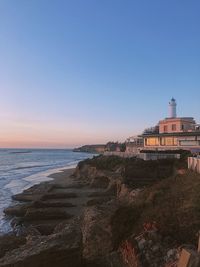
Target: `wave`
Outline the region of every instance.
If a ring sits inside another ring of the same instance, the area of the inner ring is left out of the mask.
[[[9,221],[6,221],[6,217],[4,217],[3,209],[7,207],[12,201],[11,195],[19,193],[35,184],[46,181],[54,179],[48,176],[54,173],[57,173],[64,170],[64,169],[76,167],[79,161],[92,156],[91,154],[77,154],[72,152],[68,150],[36,150],[27,148],[22,150],[12,148],[14,149],[6,149],[0,150],[0,232],[9,232]]]
[[[50,165],[33,165],[31,166],[18,167],[11,170],[17,170],[28,169],[35,168],[46,167]]]
[[[32,153],[32,151],[14,151],[10,152],[10,154],[23,154]]]

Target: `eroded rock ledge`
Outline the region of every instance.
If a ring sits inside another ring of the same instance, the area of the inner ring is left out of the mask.
[[[0,241],[7,238],[7,242],[2,241],[0,267],[40,267],[45,266],[54,267],[114,267],[146,267],[150,266],[159,267],[165,267],[172,262],[175,267],[180,254],[180,246],[184,243],[191,244],[189,248],[195,249],[194,245],[197,243],[197,233],[200,227],[200,220],[196,211],[199,207],[198,196],[200,189],[200,176],[187,172],[180,176],[176,171],[182,163],[174,160],[159,161],[151,163],[133,159],[122,159],[109,157],[98,157],[80,163],[72,175],[68,176],[65,172],[62,179],[40,184],[29,189],[12,198],[19,203],[9,207],[5,211],[6,215],[14,218],[12,223],[14,231],[9,237],[3,237]],[[184,217],[181,228],[179,228],[180,219]],[[189,205],[190,209],[185,209]]]

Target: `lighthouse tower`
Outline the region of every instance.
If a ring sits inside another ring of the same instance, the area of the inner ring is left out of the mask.
[[[169,103],[169,117],[172,118],[176,118],[177,117],[176,110],[176,105],[177,107],[176,101],[173,97]]]

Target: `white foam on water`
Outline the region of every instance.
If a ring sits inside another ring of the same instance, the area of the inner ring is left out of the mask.
[[[3,210],[11,204],[12,204],[12,195],[20,193],[34,185],[43,182],[52,180],[54,179],[48,176],[50,175],[61,172],[66,169],[75,168],[80,161],[93,156],[92,154],[79,153],[75,153],[69,150],[45,150],[41,149],[32,150],[32,153],[25,154],[24,150],[17,150],[17,154],[15,150],[8,150],[4,151],[0,149],[0,234],[3,232],[7,232],[11,229],[10,224],[10,218],[4,216]]]
[[[31,186],[38,184],[42,182],[50,181],[54,179],[50,177],[49,176],[55,173],[59,173],[67,169],[75,168],[77,165],[78,164],[73,164],[62,168],[49,169],[49,170],[37,173],[29,176],[22,179],[23,180],[27,182],[29,182],[30,183],[23,188],[22,187],[22,191],[29,188]]]
[[[78,164],[73,163],[65,167],[59,168],[50,169],[42,172],[37,173],[21,179],[14,179],[4,186],[4,189],[6,189],[10,191],[13,195],[16,194],[20,193],[34,185],[39,184],[42,182],[53,180],[53,178],[47,176],[54,174],[55,173],[59,173],[67,169],[75,168]],[[12,228],[10,225],[9,219],[6,218],[2,212],[0,214],[0,235],[4,233],[6,233],[12,230]],[[8,201],[6,206],[5,202],[2,208],[4,208],[12,201]]]
[[[18,180],[14,179],[16,180],[11,180],[9,183],[4,186],[5,189],[9,189],[10,190],[12,194],[16,194],[20,192],[22,189],[23,188],[25,187],[26,182],[21,179],[16,179]]]

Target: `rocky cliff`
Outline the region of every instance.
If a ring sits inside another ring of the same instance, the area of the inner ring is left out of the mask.
[[[164,160],[153,162],[146,162],[136,159],[122,159],[115,157],[105,157],[101,156],[79,163],[72,176],[67,178],[63,183],[45,183],[34,187],[20,194],[13,197],[19,204],[6,208],[5,213],[9,216],[15,216],[13,223],[14,231],[10,237],[2,237],[9,242],[2,242],[0,266],[4,267],[8,266],[20,267],[61,266],[108,267],[143,267],[152,266],[157,267],[176,266],[180,255],[181,248],[194,249],[198,239],[198,232],[200,228],[199,206],[200,176],[182,169],[182,162],[175,160]],[[191,265],[191,267],[196,267],[199,265]]]

